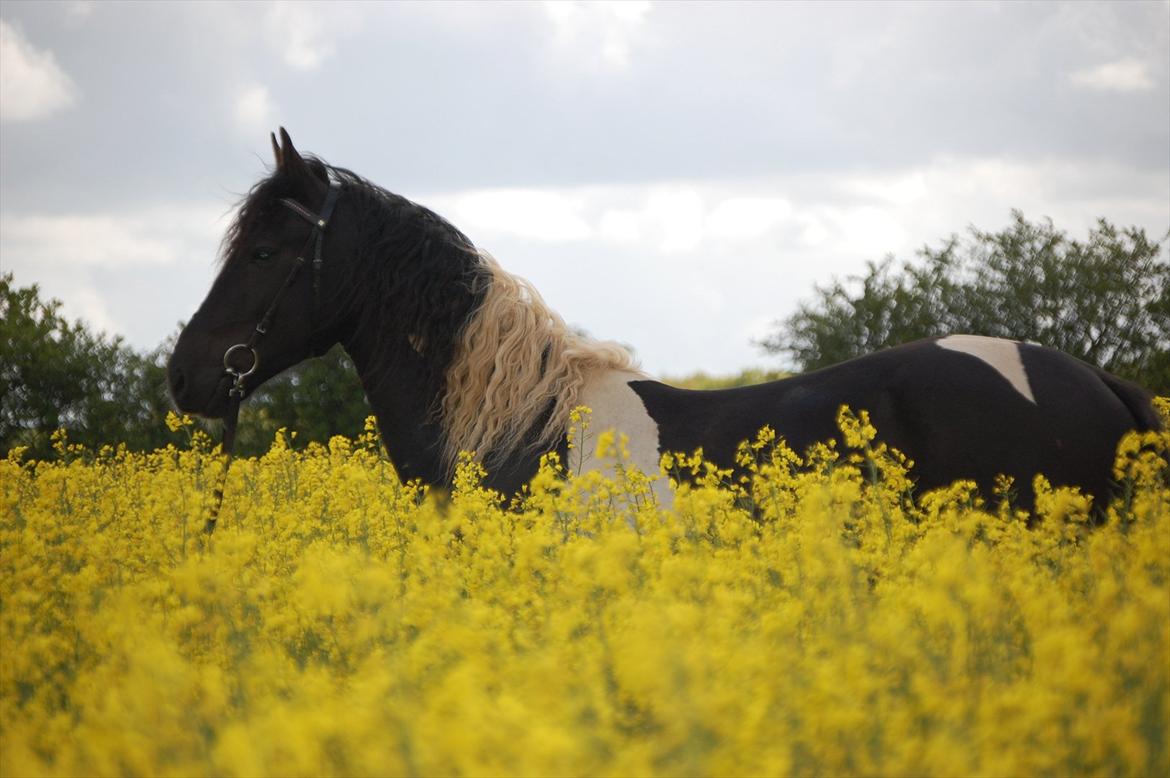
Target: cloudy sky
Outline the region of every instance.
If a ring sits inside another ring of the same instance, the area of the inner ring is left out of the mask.
[[[751,344],[821,284],[890,254],[903,258],[970,225],[999,230],[1015,207],[1082,237],[1098,216],[1163,237],[1170,228],[1170,6],[1169,2],[1051,3],[492,3],[297,4],[4,2],[0,11],[0,268],[64,301],[65,311],[144,349],[156,346],[195,310],[211,282],[217,244],[239,195],[266,171],[269,130],[285,125],[298,146],[440,211],[511,271],[530,279],[564,318],[597,336],[630,343],[649,372],[672,375],[782,365]]]

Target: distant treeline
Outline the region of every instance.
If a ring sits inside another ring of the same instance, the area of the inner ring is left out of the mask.
[[[60,315],[61,302],[41,299],[38,287],[17,287],[11,273],[0,275],[0,452],[19,446],[27,447],[26,458],[52,457],[52,432],[64,427],[70,441],[92,447],[122,443],[132,450],[150,450],[179,441],[165,424],[166,413],[173,408],[167,388],[166,365],[175,335],[151,352],[137,352],[120,339],[94,333],[81,322],[70,323]],[[265,384],[243,404],[236,448],[243,456],[266,452],[280,427],[296,433],[296,443],[325,442],[334,435],[358,436],[370,411],[351,361],[339,346],[321,357],[304,362]]]
[[[1051,346],[1164,395],[1170,393],[1170,259],[1164,250],[1169,235],[1152,242],[1140,228],[1120,229],[1101,218],[1086,240],[1071,239],[1048,220],[1032,223],[1014,210],[1010,226],[999,232],[987,232],[971,227],[966,237],[952,236],[935,249],[927,245],[918,252],[918,260],[896,266],[893,257],[869,263],[867,273],[816,289],[815,295],[759,344],[769,353],[787,355],[800,371],[813,370],[892,345],[932,336],[963,333],[999,337]]]
[[[982,334],[1050,345],[1163,394],[1170,394],[1170,265],[1164,250],[1166,238],[1153,242],[1138,228],[1118,229],[1102,218],[1085,241],[1074,240],[1045,220],[1034,224],[1015,211],[1010,226],[995,234],[971,228],[966,238],[952,237],[918,252],[918,260],[895,266],[894,257],[869,264],[866,274],[816,288],[814,296],[759,344],[767,353],[785,355],[798,372],[811,370],[903,342],[946,333]],[[93,447],[121,443],[134,450],[150,450],[176,441],[163,421],[171,406],[166,387],[165,365],[173,337],[153,351],[144,353],[61,316],[59,300],[42,300],[38,286],[19,287],[9,273],[0,275],[0,452],[26,446],[26,457],[51,457],[53,431],[66,428],[70,441]],[[339,346],[322,357],[304,362],[267,383],[244,404],[236,450],[247,456],[265,452],[280,427],[297,433],[295,444],[360,434],[370,410],[351,361]],[[752,369],[733,376],[713,377],[700,373],[671,382],[698,389],[744,385],[782,377],[784,372]]]

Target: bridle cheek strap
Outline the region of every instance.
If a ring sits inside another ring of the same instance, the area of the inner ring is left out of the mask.
[[[298,202],[290,198],[282,198],[278,201],[310,223],[312,230],[305,248],[311,243],[313,244],[313,258],[312,263],[314,304],[311,313],[311,330],[310,347],[313,356],[320,356],[323,352],[318,343],[321,276],[324,262],[323,253],[323,242],[325,231],[336,205],[340,192],[340,183],[331,176],[325,201],[319,214],[314,214]],[[302,263],[305,252],[303,249],[298,259]]]
[[[213,504],[204,528],[208,534],[214,531],[222,504],[224,484],[233,458],[240,405],[245,393],[245,379],[256,371],[260,360],[255,347],[261,337],[267,333],[282,298],[295,281],[305,263],[305,255],[309,246],[313,245],[313,307],[311,313],[310,351],[314,357],[323,353],[318,344],[319,333],[320,281],[323,264],[323,244],[324,234],[340,194],[340,181],[330,176],[329,187],[321,212],[315,215],[301,204],[290,198],[282,198],[278,201],[309,222],[313,229],[305,245],[296,258],[295,263],[246,343],[232,345],[224,354],[224,371],[233,380],[229,392],[229,406],[225,416],[222,450],[226,459],[223,478],[213,494]],[[232,359],[235,354],[246,352],[251,358],[251,365],[245,369],[236,366]]]

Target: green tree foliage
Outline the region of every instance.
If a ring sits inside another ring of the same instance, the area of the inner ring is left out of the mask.
[[[789,374],[783,371],[758,368],[746,368],[738,373],[725,375],[713,375],[700,371],[681,377],[665,377],[663,382],[676,387],[697,390],[714,390],[759,384],[786,378]]]
[[[282,428],[297,435],[291,441],[298,448],[311,441],[326,443],[334,434],[354,438],[362,433],[365,420],[373,412],[367,401],[354,365],[344,350],[338,344],[321,357],[304,361],[267,382],[245,401],[242,407],[237,439],[237,452],[242,455],[258,455],[268,450],[277,432]]]
[[[0,447],[4,452],[15,446],[27,446],[31,457],[46,457],[52,452],[50,435],[59,428],[67,428],[71,440],[91,446],[122,442],[135,449],[150,449],[166,442],[165,414],[168,408],[163,350],[141,355],[126,347],[120,339],[93,334],[79,322],[69,323],[60,314],[60,301],[41,301],[38,286],[17,287],[11,273],[0,275]]]
[[[0,275],[0,453],[19,445],[27,447],[27,458],[52,458],[52,433],[61,427],[67,431],[69,440],[92,447],[121,443],[133,450],[149,450],[174,442],[165,424],[166,413],[173,407],[168,394],[165,366],[173,345],[173,337],[151,353],[139,353],[117,338],[92,333],[80,322],[70,323],[60,315],[61,302],[41,299],[38,286],[18,287],[9,273]],[[266,452],[280,427],[295,433],[294,445],[302,446],[311,441],[327,442],[332,435],[356,436],[362,432],[365,419],[371,412],[351,362],[339,346],[321,358],[307,361],[264,384],[243,406],[236,451],[243,456]],[[219,423],[205,422],[204,426],[218,437]]]
[[[811,370],[919,338],[958,333],[1003,337],[1051,346],[1164,394],[1170,393],[1170,264],[1161,243],[1150,241],[1140,228],[1119,229],[1102,218],[1084,242],[1070,238],[1047,219],[1034,224],[1013,210],[1011,225],[997,233],[971,228],[965,240],[953,235],[938,248],[923,247],[917,263],[905,263],[895,270],[893,257],[869,265],[866,274],[816,290],[816,298],[778,325],[778,330],[759,344],[768,352],[788,355],[802,370]]]

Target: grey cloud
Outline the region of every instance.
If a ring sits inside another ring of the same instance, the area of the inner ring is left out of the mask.
[[[1008,175],[975,198],[955,199],[964,182],[944,182],[954,211],[905,228],[916,245],[1025,204],[1075,216],[1141,214],[1160,235],[1170,221],[1170,3],[934,3],[882,4],[667,3],[654,5],[623,38],[616,67],[590,49],[607,45],[605,24],[563,36],[538,4],[365,4],[304,8],[322,21],[311,36],[297,38],[296,20],[274,20],[269,4],[97,4],[80,17],[64,4],[5,2],[2,15],[52,55],[76,85],[80,100],[67,112],[5,127],[0,136],[0,211],[12,216],[143,212],[155,206],[189,203],[225,211],[263,173],[269,154],[266,136],[244,132],[234,110],[243,88],[267,95],[274,121],[289,128],[298,145],[409,196],[516,187],[551,189],[686,182],[752,196],[784,196],[798,209],[811,202],[846,214],[869,195],[839,185],[847,179],[901,175],[933,166],[944,171],[983,170],[982,187],[999,174],[987,160],[1030,173]],[[896,248],[875,243],[860,257],[855,244],[789,257],[795,234],[770,235],[741,260],[785,282],[782,292],[744,307],[743,317],[781,316],[815,279]],[[585,306],[564,313],[600,334],[634,341],[638,328],[665,344],[670,298],[694,292],[682,280],[661,281],[664,298],[627,321],[630,334],[603,332]],[[579,258],[602,270],[636,265],[634,249],[579,242],[558,245],[555,273],[543,274],[554,295]],[[1154,87],[1127,91],[1085,88],[1073,76],[1128,58],[1137,62]],[[183,239],[184,301],[205,290],[216,241],[189,235]],[[497,248],[506,266],[530,264],[553,251],[504,240]],[[170,309],[160,305],[148,324],[126,323],[138,342],[157,342],[171,327],[150,338]],[[653,285],[669,269],[667,257],[641,255],[639,284]],[[84,278],[111,291],[143,268],[126,268],[117,276]],[[775,268],[784,261],[801,265],[789,277]],[[1002,181],[1018,181],[1032,191],[1012,191]],[[154,279],[160,291],[177,275]],[[711,291],[728,299],[736,293],[727,287]],[[291,33],[299,48],[282,47]],[[5,255],[5,270],[21,260]]]
[[[242,83],[263,83],[283,112],[279,118],[305,147],[404,190],[746,176],[853,168],[891,169],[937,155],[1080,156],[1114,159],[1136,168],[1170,167],[1170,101],[1167,82],[1166,4],[1060,5],[979,3],[906,5],[668,4],[652,7],[625,72],[599,73],[550,53],[550,23],[537,5],[426,13],[413,6],[368,6],[354,31],[312,70],[289,68],[266,32],[263,6],[210,4],[100,6],[78,25],[57,5],[5,5],[77,78],[87,103],[72,115],[9,131],[0,149],[5,171],[3,193],[44,208],[70,194],[85,202],[150,200],[194,191],[241,190],[258,171],[265,138],[242,139],[230,122],[232,98]],[[1125,55],[1149,59],[1157,90],[1126,94],[1086,92],[1070,85],[1070,73]]]

